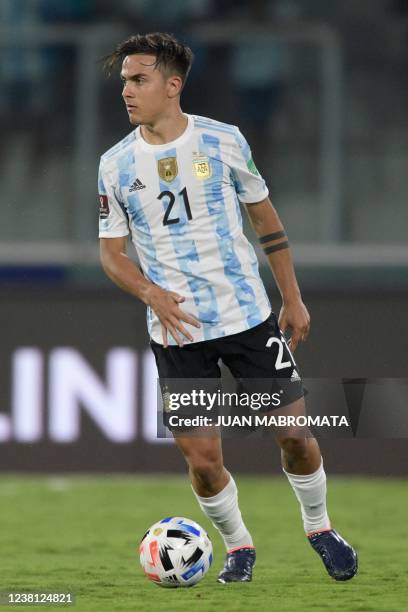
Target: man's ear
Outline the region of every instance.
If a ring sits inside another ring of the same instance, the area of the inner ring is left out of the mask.
[[[177,75],[172,75],[172,76],[168,78],[167,83],[168,97],[173,98],[179,95],[180,95],[183,83],[183,82],[181,77]]]

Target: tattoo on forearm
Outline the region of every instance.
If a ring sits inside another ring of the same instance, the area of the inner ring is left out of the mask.
[[[285,241],[278,244],[267,247],[262,248],[267,256],[268,255],[279,250],[281,250],[289,248],[289,241]]]
[[[281,230],[261,237],[259,237],[259,240],[260,244],[263,244],[270,241],[285,237],[286,235],[285,231]]]

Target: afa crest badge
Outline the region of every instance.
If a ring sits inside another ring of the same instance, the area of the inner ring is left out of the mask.
[[[193,157],[193,171],[196,178],[200,180],[204,180],[210,178],[212,174],[212,170],[210,162],[208,157],[204,155],[197,155]]]

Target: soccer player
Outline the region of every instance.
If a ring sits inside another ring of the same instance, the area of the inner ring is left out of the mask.
[[[106,62],[110,70],[118,63],[123,86],[122,95],[131,124],[138,127],[101,157],[99,175],[101,264],[108,277],[121,288],[147,304],[147,324],[160,378],[220,378],[219,358],[227,365],[235,378],[285,379],[288,399],[298,412],[304,409],[303,391],[292,352],[309,335],[310,319],[296,280],[285,230],[268,196],[268,190],[253,161],[249,144],[236,126],[181,112],[180,99],[193,59],[191,50],[169,34],[151,33],[132,37],[118,45]],[[227,551],[225,564],[218,577],[220,583],[251,581],[256,549],[239,510],[236,482],[224,466],[220,436],[191,436],[173,431],[176,443],[186,459],[193,491],[201,508],[221,534]],[[300,504],[304,528],[311,545],[321,557],[329,574],[337,580],[349,580],[357,572],[357,558],[354,550],[331,526],[326,507],[326,477],[317,440],[308,436],[282,435],[276,438],[281,448],[282,466]],[[259,274],[256,254],[243,232],[239,202],[244,205],[266,254],[282,298],[279,321],[273,311]],[[130,233],[139,258],[141,269],[127,255],[127,237]],[[283,332],[292,331],[288,347]]]

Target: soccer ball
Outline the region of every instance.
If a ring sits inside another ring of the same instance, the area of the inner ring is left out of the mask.
[[[194,521],[181,517],[167,517],[151,526],[143,537],[139,547],[141,565],[147,578],[162,587],[189,587],[198,583],[207,572],[212,562],[212,544],[205,530]]]

